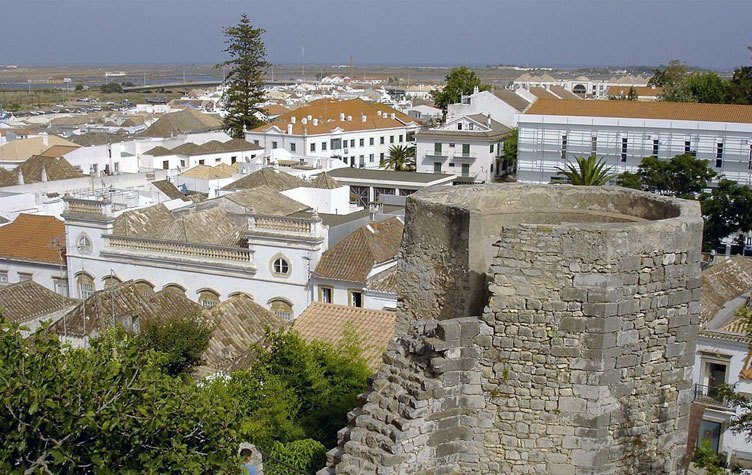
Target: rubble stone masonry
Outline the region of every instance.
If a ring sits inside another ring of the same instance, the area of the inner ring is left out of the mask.
[[[423,191],[408,198],[405,233],[401,253],[402,293],[396,335],[358,408],[350,414],[348,426],[340,431],[339,446],[328,453],[328,466],[319,474],[461,474],[474,473],[579,475],[584,474],[675,474],[684,463],[691,396],[691,375],[699,317],[701,217],[698,203],[616,188],[506,184],[441,188]]]

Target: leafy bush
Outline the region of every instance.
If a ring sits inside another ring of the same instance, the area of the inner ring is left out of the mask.
[[[173,376],[190,371],[200,363],[202,355],[208,346],[214,327],[206,321],[199,315],[185,315],[174,317],[148,320],[141,325],[141,330],[135,341],[143,348],[153,350],[166,354],[165,367],[168,373]]]

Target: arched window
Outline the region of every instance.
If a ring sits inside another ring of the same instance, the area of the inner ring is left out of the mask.
[[[77,277],[77,284],[79,292],[79,298],[83,299],[87,299],[93,295],[95,291],[95,282],[93,277],[88,274],[84,273],[79,273]]]
[[[271,265],[271,271],[274,276],[281,277],[286,277],[290,275],[291,269],[290,261],[282,254],[277,254],[272,258]]]
[[[92,243],[89,237],[85,235],[81,235],[76,242],[76,246],[79,252],[83,254],[87,254],[91,253],[92,249]]]
[[[199,291],[199,304],[205,308],[210,309],[216,306],[219,302],[219,294],[211,289],[203,289]]]
[[[103,281],[103,285],[105,289],[119,285],[119,284],[123,282],[117,277],[113,275],[107,275],[102,279]]]
[[[284,320],[288,322],[292,321],[293,316],[292,305],[290,302],[285,299],[280,298],[277,298],[270,300],[270,311]]]

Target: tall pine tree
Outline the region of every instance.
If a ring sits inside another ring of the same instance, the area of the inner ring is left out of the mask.
[[[258,104],[264,100],[264,93],[263,89],[265,69],[269,64],[266,60],[266,49],[261,37],[265,30],[259,28],[255,28],[251,25],[247,15],[243,14],[238,24],[224,29],[227,47],[224,51],[231,57],[219,66],[229,66],[230,70],[225,79],[226,88],[223,96],[223,100],[227,114],[224,120],[224,124],[234,138],[243,138],[243,128],[250,129],[259,125],[260,121],[255,114],[259,109]]]

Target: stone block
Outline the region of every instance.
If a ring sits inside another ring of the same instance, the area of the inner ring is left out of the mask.
[[[617,315],[617,303],[583,303],[583,312],[586,316],[601,317],[608,317]]]

